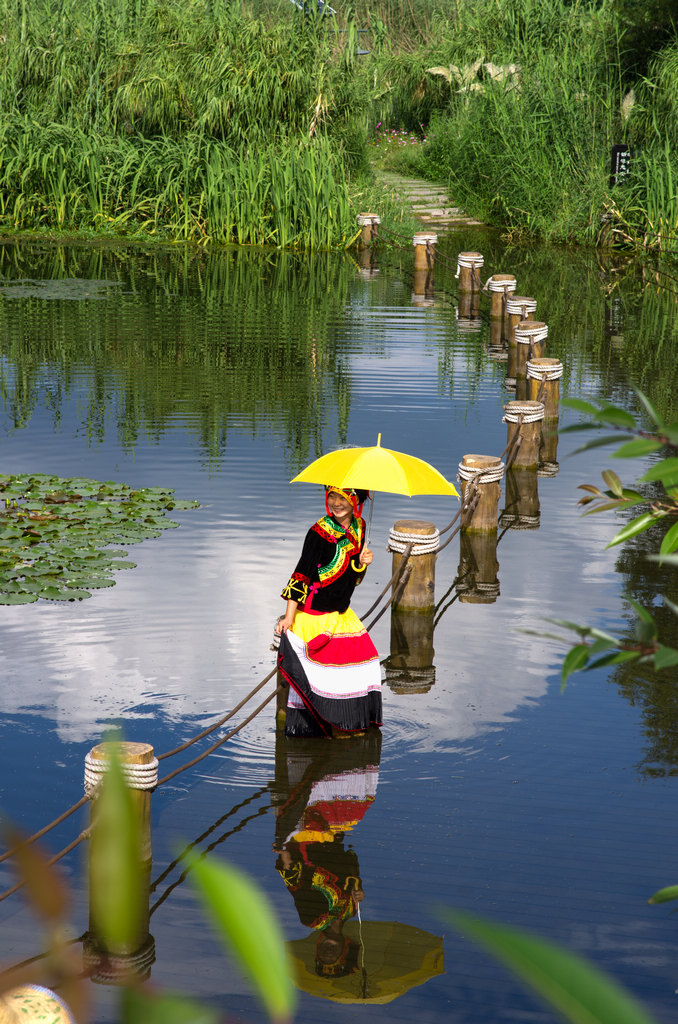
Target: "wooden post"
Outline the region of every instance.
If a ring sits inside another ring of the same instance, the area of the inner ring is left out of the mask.
[[[490,318],[504,320],[506,311],[505,308],[507,299],[513,296],[517,282],[515,276],[508,274],[495,274],[488,281],[491,303],[490,314]]]
[[[543,322],[531,320],[523,320],[516,324],[514,330],[517,347],[517,355],[516,376],[517,380],[525,380],[527,361],[533,357],[533,349],[537,349],[534,353],[535,357],[542,357],[548,330],[547,325]]]
[[[521,320],[533,320],[537,306],[536,299],[515,295],[506,299],[506,311],[508,318],[508,338],[509,342],[513,339],[516,326]]]
[[[469,454],[464,456],[459,466],[459,475],[462,493],[462,505],[461,532],[486,533],[496,532],[498,517],[497,511],[501,487],[499,482],[504,474],[504,463],[495,456]]]
[[[432,269],[434,261],[434,252],[433,248],[437,241],[437,234],[428,232],[430,233],[420,233],[413,236],[414,256],[414,267],[415,271]]]
[[[540,508],[538,492],[538,474],[536,468],[516,468],[512,466],[507,469],[506,478],[506,486],[505,507],[500,517],[502,527],[507,527],[514,530],[537,529],[539,526]]]
[[[357,216],[357,223],[361,230],[360,246],[364,248],[371,245],[376,239],[378,226],[381,222],[379,216],[371,213],[359,213]]]
[[[108,984],[123,984],[132,977],[142,980],[150,976],[151,966],[155,958],[154,940],[149,931],[150,918],[149,905],[150,877],[152,863],[150,817],[151,789],[146,787],[157,784],[157,763],[152,745],[146,743],[122,741],[100,744],[91,749],[86,760],[85,785],[91,798],[90,877],[90,923],[87,941],[83,943],[83,953],[93,980]],[[98,808],[97,781],[104,776],[113,751],[117,757],[128,786],[140,841],[139,856],[140,887],[141,891],[137,933],[128,943],[113,949],[107,947],[105,940],[97,931],[97,922],[92,918],[93,894],[92,886],[97,873],[91,868],[109,855],[101,845],[104,838],[97,827]]]
[[[539,451],[541,439],[541,423],[544,418],[544,407],[542,403],[534,401],[521,402],[517,401],[511,401],[504,406],[504,420],[507,424],[507,461],[509,465],[517,469],[532,469],[536,471],[539,460]],[[513,444],[518,445],[514,450]],[[520,440],[516,439],[517,434]]]
[[[526,368],[530,399],[540,401],[544,404],[545,411],[544,416],[545,421],[558,420],[559,413],[560,386],[559,381],[563,373],[563,365],[558,359],[543,357],[529,360]]]
[[[484,264],[484,257],[478,252],[460,252],[457,258],[457,269],[456,276],[459,280],[459,293],[468,292],[478,292],[480,289],[480,282],[478,271]]]
[[[402,562],[404,549],[411,541],[414,545],[409,560],[410,574],[404,588],[400,589],[401,581],[394,584],[393,593],[398,595],[392,606],[400,611],[419,612],[427,612],[434,607],[435,573],[436,552],[439,544],[439,532],[433,523],[415,520],[400,520],[395,523],[390,532],[389,539],[389,548],[393,553],[393,574]]]
[[[479,315],[480,297],[480,293],[477,289],[476,291],[460,292],[459,299],[457,322],[457,330],[461,333],[475,333],[481,330],[483,326],[483,322]]]
[[[497,540],[496,532],[485,534],[460,532],[460,560],[458,568],[456,589],[460,603],[481,604],[495,603],[500,593],[498,574],[499,564],[496,556]]]

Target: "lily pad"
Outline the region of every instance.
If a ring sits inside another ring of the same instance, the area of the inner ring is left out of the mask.
[[[15,593],[11,594],[0,591],[0,605],[22,605],[36,602],[38,599],[38,594],[34,593]]]
[[[172,489],[158,487],[133,490],[127,485],[108,480],[104,483],[87,478],[62,478],[46,474],[26,474],[12,476],[0,475],[0,604],[32,603],[37,597],[57,601],[75,601],[91,597],[89,590],[114,586],[114,571],[133,568],[137,564],[127,559],[128,552],[114,545],[129,545],[160,536],[164,530],[176,528],[179,524],[166,518],[166,511],[175,508],[187,509],[198,507],[198,503],[174,499]]]

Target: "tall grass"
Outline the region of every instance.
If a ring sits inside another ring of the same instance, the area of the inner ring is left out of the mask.
[[[366,169],[366,95],[352,69],[355,52],[329,29],[328,19],[291,9],[279,24],[255,18],[246,7],[214,0],[25,0],[0,0],[0,223],[10,229],[104,230],[203,241],[250,243],[309,248],[342,246],[356,233],[348,180]]]
[[[411,129],[424,122],[428,142],[409,152],[410,169],[450,185],[454,199],[472,215],[507,229],[513,235],[524,233],[555,240],[597,241],[612,237],[647,243],[651,236],[676,224],[675,189],[678,143],[678,48],[668,46],[651,66],[645,81],[630,80],[625,7],[616,0],[515,0],[511,5],[491,0],[477,0],[472,4],[447,5],[430,43],[401,54],[385,47],[378,55],[374,94],[379,98],[378,120]],[[631,141],[636,151],[633,189],[612,188],[609,175],[611,145]],[[607,229],[611,209],[623,222],[626,229],[611,236]],[[517,69],[511,76],[500,71],[511,65]],[[628,90],[634,84],[637,104]]]

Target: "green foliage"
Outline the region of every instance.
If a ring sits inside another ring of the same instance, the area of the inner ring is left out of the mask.
[[[524,981],[566,1019],[574,1024],[652,1024],[652,1018],[618,985],[586,961],[555,944],[517,929],[495,924],[467,913],[449,911],[444,916],[463,933],[467,933]]]
[[[661,539],[658,558],[661,563],[673,558],[678,546],[678,459],[670,453],[678,450],[678,422],[665,423],[646,396],[638,392],[639,401],[652,424],[652,429],[641,429],[628,412],[605,401],[594,404],[577,399],[567,400],[566,404],[587,416],[587,420],[562,431],[609,427],[618,433],[592,439],[577,450],[581,451],[617,442],[616,458],[630,458],[661,452],[663,456],[641,477],[641,481],[660,489],[655,493],[645,493],[624,487],[618,475],[610,469],[601,473],[608,489],[604,491],[591,484],[580,485],[585,494],[578,504],[586,508],[585,515],[609,511],[623,512],[633,509],[634,515],[609,543],[607,547],[622,544],[660,525],[670,524]],[[678,663],[678,649],[661,642],[656,617],[646,607],[629,597],[628,602],[636,615],[632,636],[614,637],[590,626],[555,620],[556,625],[579,636],[579,642],[571,648],[563,663],[561,674],[563,685],[573,672],[631,662],[651,664],[656,673],[674,668]],[[666,597],[663,604],[673,615],[678,616],[678,606]],[[634,512],[640,505],[644,509],[638,516]]]
[[[366,170],[366,93],[353,69],[354,33],[340,46],[326,19],[306,17],[291,9],[277,21],[255,18],[247,8],[194,0],[139,4],[137,16],[130,20],[126,0],[112,0],[104,6],[97,0],[40,0],[24,7],[24,22],[16,19],[14,0],[0,0],[0,68],[0,223],[11,230],[108,231],[127,236],[158,236],[176,240],[315,248],[345,247],[356,236],[355,215],[348,193],[348,175]]]
[[[90,867],[90,909],[93,929],[106,949],[114,953],[128,953],[137,949],[142,941],[143,899],[141,854],[142,848],[141,831],[138,818],[133,809],[130,792],[124,780],[115,743],[110,742],[107,749],[111,761],[100,785],[95,804],[95,814],[92,824]]]
[[[228,947],[235,953],[241,965],[250,978],[272,1021],[281,1023],[291,1019],[295,1001],[284,938],[273,909],[262,892],[244,873],[216,859],[202,860],[195,858],[192,863],[192,877],[197,885],[208,913]]]
[[[136,563],[125,560],[126,551],[108,549],[111,544],[131,544],[159,536],[162,530],[180,525],[166,518],[166,511],[195,508],[199,503],[174,499],[172,490],[158,487],[137,489],[111,481],[105,483],[83,478],[61,478],[45,474],[25,474],[0,478],[0,604],[26,604],[39,600],[75,601],[90,597],[89,591],[114,585],[112,574],[115,570],[134,568]]]

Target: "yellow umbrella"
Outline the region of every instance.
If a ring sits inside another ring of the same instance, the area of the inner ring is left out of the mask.
[[[444,972],[442,938],[412,926],[395,922],[351,921],[344,924],[343,935],[361,946],[354,972],[341,977],[324,977],[317,974],[315,968],[317,933],[287,943],[298,987],[309,994],[346,1004],[372,1003],[384,1004],[392,1001],[413,988]]]
[[[345,448],[330,452],[320,457],[299,473],[291,482],[304,482],[334,485],[344,488],[353,488],[402,494],[409,496],[431,494],[458,496],[457,490],[438,470],[425,461],[410,455],[382,447],[380,433],[376,446],[361,448]]]

